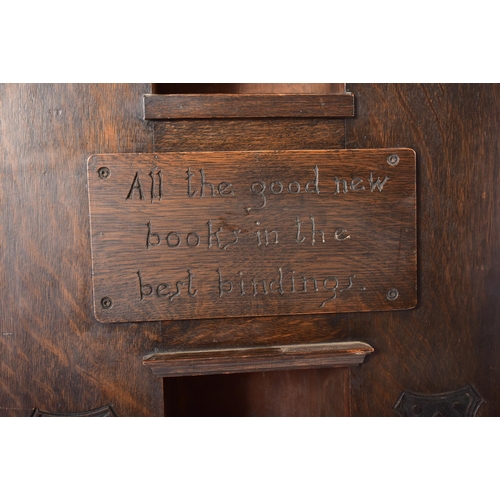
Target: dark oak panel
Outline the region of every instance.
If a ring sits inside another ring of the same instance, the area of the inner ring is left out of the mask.
[[[198,377],[164,378],[165,393],[165,416],[172,416],[303,416],[349,416],[349,368],[335,368],[333,369],[298,370],[249,373],[233,375],[213,375]]]
[[[196,119],[205,118],[240,118],[299,117],[303,118],[332,117],[340,118],[354,116],[354,96],[348,93],[328,94],[227,94],[212,93],[214,94],[150,94],[144,96],[144,116],[146,120]]]
[[[394,415],[393,407],[403,390],[426,394],[454,391],[472,383],[485,400],[477,415],[500,415],[500,388],[498,370],[500,363],[500,312],[498,305],[500,274],[500,233],[497,226],[500,219],[500,179],[498,138],[500,134],[500,85],[376,85],[354,84],[347,87],[356,95],[357,119],[347,121],[347,144],[348,148],[411,147],[416,151],[418,160],[419,296],[418,306],[414,310],[405,312],[353,314],[351,326],[352,338],[364,340],[374,346],[375,352],[362,367],[352,369],[352,402],[354,415]]]
[[[260,119],[234,120],[225,119],[203,120],[184,120],[158,121],[154,122],[155,132],[155,151],[161,152],[178,151],[220,151],[277,149],[282,150],[317,149],[334,149],[344,146],[345,126],[344,121],[339,119],[319,118],[308,119],[298,118],[288,119],[284,117],[264,120]]]
[[[226,348],[305,343],[315,343],[346,340],[348,336],[348,314],[335,314],[315,316],[311,315],[244,318],[236,318],[201,320],[168,321],[162,322],[162,334],[160,343],[154,347],[160,349],[191,350],[213,348]]]
[[[150,91],[150,85],[46,85],[8,85],[0,86],[0,239],[1,243],[0,272],[0,409],[2,415],[17,415],[37,408],[56,413],[80,412],[111,404],[118,415],[162,415],[162,385],[142,363],[143,354],[152,351],[152,345],[160,336],[160,323],[109,325],[100,324],[93,317],[91,300],[92,290],[88,206],[85,165],[88,157],[95,153],[152,151],[153,127],[142,120],[142,95]]]
[[[351,85],[348,89],[356,94],[357,117],[346,120],[325,118],[201,119],[143,122],[143,95],[153,91],[150,85],[1,85],[0,90],[0,306],[0,416],[30,416],[36,407],[55,414],[81,413],[110,403],[118,415],[161,415],[163,408],[161,388],[165,389],[166,415],[349,415],[350,396],[354,415],[395,415],[393,407],[404,390],[425,395],[454,391],[472,384],[484,400],[477,415],[500,416],[499,352],[500,237],[497,226],[500,215],[499,171],[500,93],[499,85]],[[91,154],[166,151],[221,151],[259,149],[333,149],[345,147],[345,122],[348,148],[412,147],[418,158],[419,234],[419,303],[413,311],[195,320],[106,325],[94,321],[91,306],[91,268],[85,162]],[[360,367],[269,372],[158,379],[142,364],[144,355],[175,349],[226,349],[236,347],[257,347],[352,340],[369,342],[376,349]],[[231,93],[325,93],[345,90],[316,84],[159,84],[157,91],[168,93],[208,92]]]

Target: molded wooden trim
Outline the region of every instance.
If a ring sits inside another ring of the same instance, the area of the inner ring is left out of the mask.
[[[307,118],[330,117],[341,118],[354,116],[354,95],[350,93],[340,93],[338,94],[148,94],[144,95],[144,119],[151,120],[190,119],[213,118],[273,118],[294,117]]]
[[[241,348],[218,350],[176,351],[157,353],[145,356],[143,364],[151,369],[154,374],[159,377],[172,377],[198,375],[239,373],[280,370],[343,367],[362,364],[366,355],[375,351],[368,343],[356,342],[339,342],[251,348]]]

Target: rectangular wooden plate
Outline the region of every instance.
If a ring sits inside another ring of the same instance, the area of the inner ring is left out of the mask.
[[[101,322],[123,322],[392,310],[407,309],[416,306],[416,158],[413,149],[398,148],[373,150],[265,151],[93,155],[88,161],[88,171],[95,316]]]
[[[152,119],[169,120],[174,119],[229,118],[298,117],[302,118],[309,117],[354,117],[354,95],[350,93],[326,94],[216,94],[149,94],[144,96],[144,118],[148,120]]]

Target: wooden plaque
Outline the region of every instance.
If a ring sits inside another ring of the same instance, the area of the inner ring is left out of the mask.
[[[101,322],[123,322],[393,310],[413,308],[416,304],[416,159],[414,150],[398,148],[369,150],[273,151],[94,155],[88,159],[88,168],[95,316]]]

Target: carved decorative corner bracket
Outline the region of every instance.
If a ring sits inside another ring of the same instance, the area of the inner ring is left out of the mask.
[[[444,393],[434,394],[424,394],[407,391],[403,391],[401,395],[393,408],[398,416],[411,417],[472,417],[476,415],[480,405],[485,401],[482,397],[472,385],[468,385],[458,390]]]

